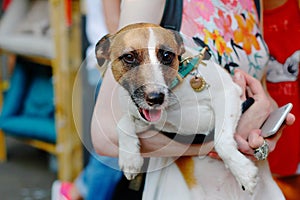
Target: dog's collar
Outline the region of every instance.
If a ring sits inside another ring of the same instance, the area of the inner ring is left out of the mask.
[[[202,60],[205,60],[209,58],[210,57],[210,53],[206,50],[209,48],[205,47],[200,51],[201,52],[197,55],[192,57],[188,57],[184,59],[181,61],[179,66],[177,75],[173,81],[172,82],[170,86],[171,89],[175,88],[178,85],[183,81],[183,79],[195,69],[197,68],[199,64],[206,65]],[[197,78],[201,78],[196,75],[195,76]],[[195,87],[194,89],[196,90]],[[202,87],[201,90],[203,89]]]

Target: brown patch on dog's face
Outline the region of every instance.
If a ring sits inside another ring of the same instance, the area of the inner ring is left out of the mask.
[[[151,67],[143,67],[141,66],[154,65],[160,65],[167,85],[169,85],[175,77],[178,71],[179,61],[178,57],[184,52],[183,46],[183,42],[178,40],[178,36],[176,37],[175,33],[157,26],[149,26],[143,27],[132,25],[132,29],[130,26],[123,29],[114,36],[111,41],[110,54],[110,59],[112,63],[112,70],[116,80],[123,85],[121,82],[121,78],[127,73],[132,70],[135,70],[129,74],[133,76],[126,76],[126,79],[131,78],[130,82],[137,84],[147,82],[151,79],[152,71]],[[151,62],[149,55],[149,51],[155,51],[157,62],[155,63]],[[152,37],[155,36],[155,41],[149,45],[151,37],[149,28],[152,32]]]
[[[130,25],[122,29],[114,35],[107,38],[96,47],[96,52],[98,61],[104,57],[110,61],[114,79],[127,90],[138,107],[145,109],[157,109],[165,104],[169,95],[168,88],[177,75],[179,64],[179,57],[184,53],[183,42],[179,34],[170,30],[165,29],[159,26],[151,24],[137,24],[133,25]],[[105,50],[107,54],[99,54]],[[109,43],[109,49],[105,48]]]

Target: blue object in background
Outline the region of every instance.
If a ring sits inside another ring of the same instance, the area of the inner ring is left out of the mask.
[[[13,74],[10,81],[10,87],[5,93],[2,110],[0,117],[0,127],[6,134],[17,137],[35,139],[41,140],[47,142],[56,143],[56,136],[54,116],[54,100],[52,80],[52,73],[50,67],[44,66],[18,60],[15,66]]]

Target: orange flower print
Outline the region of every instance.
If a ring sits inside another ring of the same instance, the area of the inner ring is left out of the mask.
[[[228,56],[232,51],[232,49],[228,47],[224,39],[220,34],[218,30],[214,30],[211,34],[206,28],[204,31],[205,32],[205,36],[204,41],[206,44],[208,43],[209,39],[213,40],[214,43],[217,51],[221,57],[225,52]]]
[[[235,43],[242,43],[242,46],[245,51],[247,54],[247,55],[251,54],[252,49],[252,45],[256,50],[260,50],[260,47],[255,35],[253,32],[253,31],[255,24],[254,16],[249,13],[248,14],[249,18],[246,19],[246,20],[240,15],[235,15],[235,19],[237,20],[238,26],[239,28],[238,29],[234,31],[234,35],[233,35]]]

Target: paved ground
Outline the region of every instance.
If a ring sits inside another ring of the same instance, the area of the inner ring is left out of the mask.
[[[8,150],[8,161],[5,163],[0,163],[0,200],[51,200],[51,187],[52,183],[56,178],[56,173],[55,173],[49,169],[48,160],[48,155],[44,152],[31,147],[24,144],[16,140],[12,139],[7,139]]]

